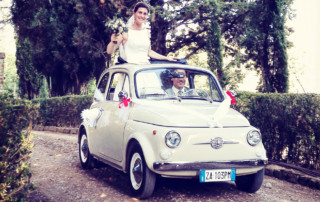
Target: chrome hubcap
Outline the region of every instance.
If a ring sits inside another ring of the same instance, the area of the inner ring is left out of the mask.
[[[133,174],[136,182],[139,183],[142,181],[142,169],[141,160],[139,159],[137,159],[135,163],[135,165],[133,169]]]
[[[130,165],[130,177],[132,185],[135,190],[138,190],[140,187],[142,183],[143,179],[143,163],[141,157],[139,153],[135,153],[132,157]]]
[[[86,159],[87,161],[89,151],[88,144],[86,136],[83,135],[81,141],[81,149],[80,147],[81,151],[81,154],[82,162],[86,162]]]

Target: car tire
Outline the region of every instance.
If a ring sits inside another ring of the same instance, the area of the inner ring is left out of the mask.
[[[129,166],[128,164],[129,172],[129,181],[132,194],[136,197],[140,199],[144,199],[150,197],[153,193],[155,187],[156,179],[156,174],[151,171],[146,164],[144,156],[142,151],[140,147],[136,142],[131,148],[132,148],[129,154]]]
[[[85,169],[91,169],[95,167],[95,160],[91,154],[89,148],[88,140],[87,137],[86,133],[82,131],[81,133],[79,145],[79,156],[82,168]]]
[[[236,177],[236,184],[238,189],[249,193],[254,193],[259,190],[263,182],[265,170],[264,168],[254,174],[242,176]]]

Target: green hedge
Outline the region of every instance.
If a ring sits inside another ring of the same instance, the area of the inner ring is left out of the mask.
[[[0,95],[0,174],[0,201],[20,201],[26,198],[26,195],[31,187],[30,180],[31,174],[28,167],[28,161],[32,146],[31,141],[31,135],[30,135],[32,123],[36,116],[37,110],[37,106],[33,105],[30,101],[20,100],[13,99],[12,97],[5,95]]]
[[[263,141],[267,151],[268,158],[275,160],[298,164],[304,167],[320,169],[320,114],[320,95],[314,94],[270,94],[248,93],[243,92],[238,94],[237,99],[237,104],[233,107],[238,110],[248,118],[251,124],[260,129],[263,136]]]
[[[72,96],[55,97],[47,99],[35,99],[31,102],[40,104],[39,112],[39,116],[37,120],[36,124],[46,126],[69,127],[78,127],[81,122],[81,118],[80,114],[83,109],[89,108],[92,103],[93,99],[93,95],[80,95],[82,96],[70,95]]]

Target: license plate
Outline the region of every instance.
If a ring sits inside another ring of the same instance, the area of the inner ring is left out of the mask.
[[[225,181],[235,181],[236,175],[236,169],[217,169],[213,170],[200,170],[200,182],[208,182]]]

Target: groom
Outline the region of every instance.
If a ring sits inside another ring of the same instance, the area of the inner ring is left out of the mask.
[[[173,83],[173,84],[172,88],[167,89],[166,91],[169,95],[173,95],[180,96],[184,94],[185,92],[189,90],[190,89],[184,86],[186,82],[186,71],[183,69],[178,69],[174,72],[176,76],[173,78],[171,78],[171,80]]]

